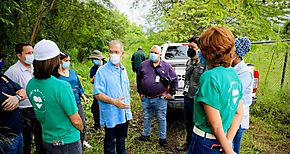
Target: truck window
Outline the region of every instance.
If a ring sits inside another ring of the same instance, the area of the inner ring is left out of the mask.
[[[188,46],[169,46],[167,49],[166,53],[165,54],[165,59],[169,60],[174,59],[186,59],[188,58],[187,55]]]

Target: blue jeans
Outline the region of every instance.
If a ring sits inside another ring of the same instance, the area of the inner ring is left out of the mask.
[[[4,144],[2,139],[0,142],[0,153],[9,154],[23,154],[23,137],[21,132],[20,134],[16,135],[13,137],[5,138],[5,140],[4,142],[7,142],[5,143]]]
[[[144,115],[144,128],[142,134],[142,135],[146,136],[150,136],[151,130],[151,121],[153,114],[154,110],[156,112],[156,116],[158,124],[159,132],[159,138],[162,139],[166,139],[166,120],[167,104],[167,100],[160,98],[161,97],[155,98],[150,98],[144,97],[142,100],[142,107]]]
[[[184,105],[183,109],[184,117],[186,128],[187,135],[186,138],[186,148],[188,148],[191,142],[192,138],[192,133],[194,125],[193,120],[193,101],[195,100],[191,99],[187,99],[185,96],[184,101]]]
[[[125,122],[126,123],[116,125],[114,128],[106,128],[105,126],[105,131],[104,148],[104,153],[107,154],[115,154],[115,146],[116,144],[116,148],[117,154],[126,154],[125,141],[127,137],[128,129],[128,125],[129,121]]]
[[[192,136],[192,140],[188,149],[187,154],[220,154],[221,152],[215,149],[213,149],[210,147],[214,144],[221,144],[215,139],[208,139],[204,137],[203,137],[196,135],[193,131]]]
[[[81,141],[79,140],[75,142],[62,145],[56,146],[50,143],[45,143],[45,142],[43,143],[47,154],[81,154],[82,152],[82,150]]]
[[[240,125],[239,129],[238,129],[236,134],[233,140],[233,150],[238,154],[240,153],[240,147],[243,133],[245,129],[242,129]]]

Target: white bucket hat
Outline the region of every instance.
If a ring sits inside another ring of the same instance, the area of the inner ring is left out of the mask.
[[[35,60],[41,61],[51,59],[59,55],[60,53],[60,51],[56,43],[50,40],[46,40],[44,39],[40,41],[34,46],[34,56]]]

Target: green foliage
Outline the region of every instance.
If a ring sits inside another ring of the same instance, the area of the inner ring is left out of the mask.
[[[81,49],[86,48],[80,57],[85,57],[93,50],[97,49],[101,51],[106,50],[107,42],[113,39],[124,39],[126,34],[126,28],[130,27],[131,24],[125,16],[113,8],[109,0],[105,0],[97,1],[89,0],[81,2],[77,0],[65,0],[61,1],[49,0],[42,0],[40,4],[38,0],[26,1],[18,1],[7,1],[1,2],[0,10],[1,10],[0,24],[1,28],[0,33],[1,38],[5,38],[0,40],[0,47],[7,53],[8,57],[14,58],[14,51],[13,53],[14,45],[18,42],[30,42],[33,44],[42,39],[49,39],[54,41],[57,43],[61,50],[69,53],[71,49],[76,48]]]

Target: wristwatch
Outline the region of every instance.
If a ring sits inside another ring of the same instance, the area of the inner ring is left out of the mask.
[[[14,96],[18,99],[19,103],[21,100],[21,96],[17,94],[17,95]]]

